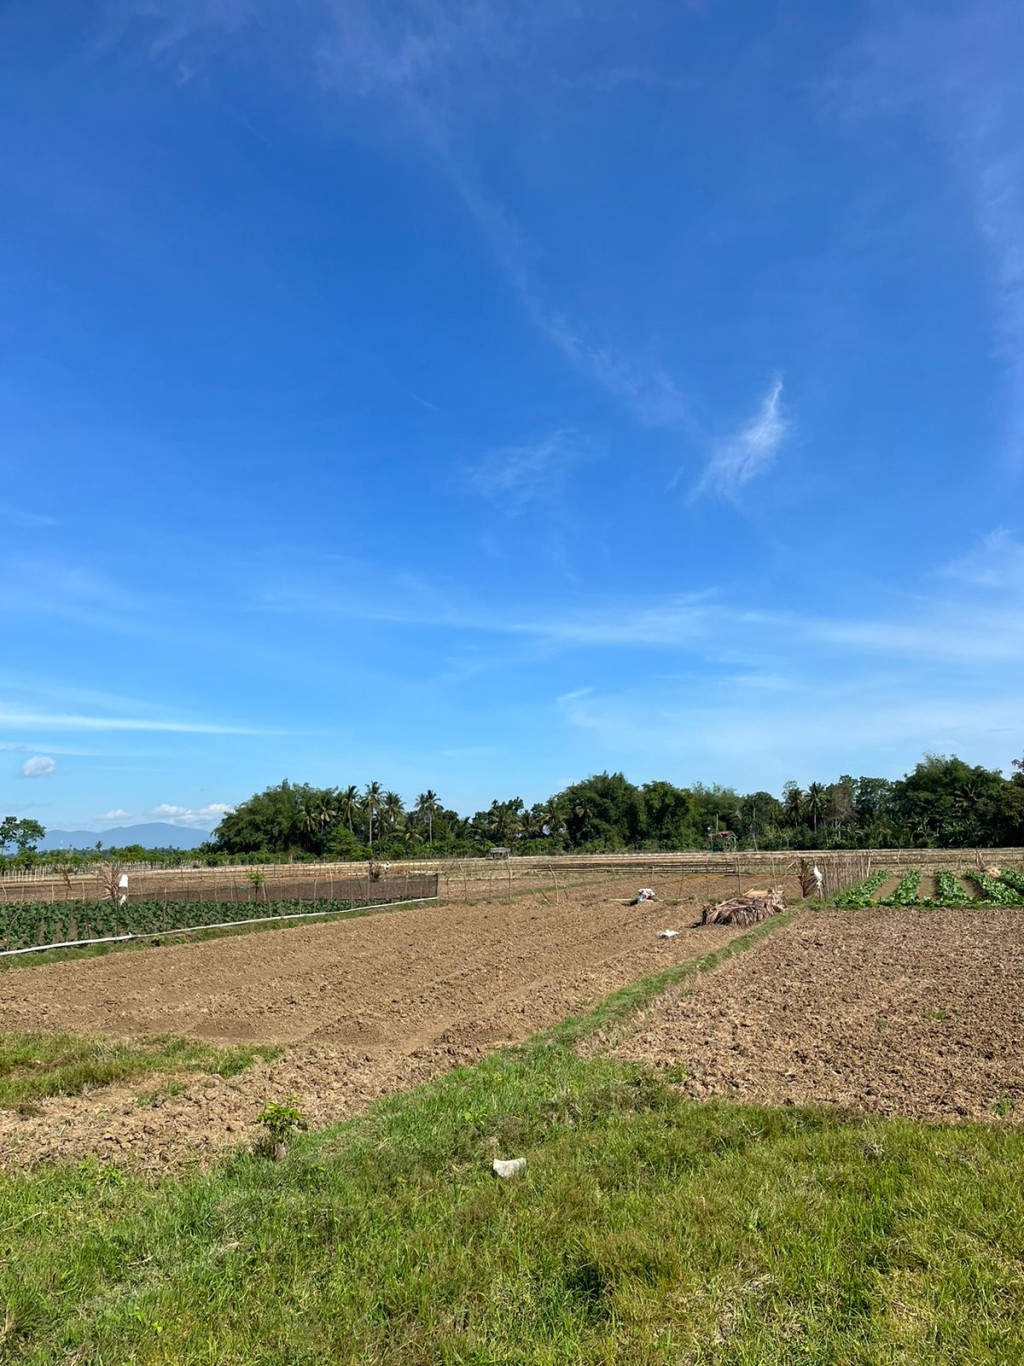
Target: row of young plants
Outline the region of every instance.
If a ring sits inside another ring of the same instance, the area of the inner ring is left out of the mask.
[[[906,872],[902,877],[894,890],[885,898],[876,903],[887,906],[912,906],[920,904],[919,891],[923,875],[921,870],[914,869]]]
[[[938,897],[938,901],[943,904],[954,905],[968,903],[975,899],[963,886],[954,874],[947,870],[941,870],[936,873]]]
[[[843,890],[833,898],[833,905],[848,908],[863,908],[873,905],[896,907],[920,906],[937,907],[956,905],[999,906],[1024,906],[1024,874],[1005,872],[998,878],[982,872],[971,872],[965,875],[978,887],[978,895],[972,895],[949,869],[936,872],[937,894],[934,898],[920,898],[923,870],[907,870],[890,895],[876,900],[874,893],[893,876],[891,870],[878,870],[868,878]]]
[[[972,872],[970,876],[980,889],[984,899],[993,904],[1001,906],[1017,906],[1024,905],[1024,897],[1005,881],[982,872]]]
[[[70,901],[58,903],[38,902],[0,903],[0,951],[126,935],[152,934],[288,915],[339,913],[391,898],[382,896],[354,901],[329,898],[306,901],[294,899],[269,901],[253,900],[239,902],[136,900],[119,906],[109,902]]]
[[[890,878],[891,874],[889,870],[883,869],[875,872],[865,879],[844,889],[833,898],[834,905],[850,908],[865,907],[870,905],[875,892]]]

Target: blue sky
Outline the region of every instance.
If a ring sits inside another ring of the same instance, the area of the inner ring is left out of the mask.
[[[929,749],[1004,768],[1024,747],[1024,533],[1020,509],[1024,437],[1024,22],[1018,3],[611,0],[137,0],[86,5],[7,0],[0,12],[3,213],[0,217],[0,575],[4,584],[0,695],[0,805],[52,825],[94,828],[164,817],[196,826],[282,776],[325,784],[379,780],[410,798],[429,785],[463,811],[515,793],[532,801],[593,770],[772,789],[846,772],[898,776]]]

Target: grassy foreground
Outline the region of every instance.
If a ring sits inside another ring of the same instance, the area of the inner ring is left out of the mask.
[[[0,1361],[108,1366],[129,1363],[408,1366],[521,1366],[822,1363],[1007,1363],[1024,1361],[1024,1133],[1007,1126],[929,1126],[793,1108],[779,1110],[686,1102],[663,1079],[606,1058],[580,1059],[570,1045],[592,1027],[613,1033],[654,988],[650,982],[609,999],[591,1016],[408,1094],[387,1099],[355,1121],[296,1139],[282,1163],[242,1155],[202,1177],[150,1182],[90,1163],[0,1179]],[[489,1170],[494,1155],[527,1157],[526,1174],[501,1182]]]

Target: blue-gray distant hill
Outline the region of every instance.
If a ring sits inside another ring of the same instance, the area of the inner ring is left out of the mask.
[[[78,830],[74,831],[48,830],[46,836],[37,846],[40,851],[66,849],[92,849],[99,840],[106,849],[137,844],[149,849],[175,848],[185,850],[192,849],[209,839],[208,831],[178,827],[161,821],[127,826],[115,827],[102,831]]]

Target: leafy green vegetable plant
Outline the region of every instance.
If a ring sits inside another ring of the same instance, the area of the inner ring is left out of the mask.
[[[936,875],[938,895],[936,900],[943,905],[950,905],[967,903],[974,900],[958,880],[953,873],[947,870],[939,870]]]
[[[1024,905],[1024,896],[1005,882],[979,871],[970,873],[971,878],[979,887],[985,900],[993,904],[1001,906],[1019,906]]]
[[[868,906],[871,902],[873,895],[878,889],[892,874],[887,870],[877,870],[864,880],[844,889],[833,898],[833,905],[852,908]]]
[[[914,869],[905,873],[892,893],[877,904],[889,906],[915,906],[920,905],[919,890],[923,875],[922,871]]]

